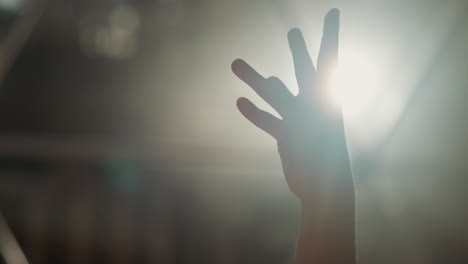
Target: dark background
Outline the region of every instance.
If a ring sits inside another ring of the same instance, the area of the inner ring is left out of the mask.
[[[288,29],[297,26],[303,30],[312,55],[316,56],[324,13],[333,6],[341,9],[341,54],[354,53],[356,48],[378,55],[384,75],[383,90],[379,100],[395,96],[399,99],[398,108],[389,120],[378,111],[371,111],[360,120],[346,120],[358,197],[358,247],[361,263],[468,263],[468,207],[466,203],[468,128],[467,108],[468,30],[468,4],[464,1],[352,1],[106,0],[56,0],[52,1],[18,1],[18,6],[4,4],[12,1],[1,1],[0,90],[0,210],[30,263],[291,263],[299,224],[299,203],[290,193],[284,180],[274,141],[244,120],[235,107],[236,98],[246,94],[262,107],[270,109],[230,73],[230,62],[238,57],[245,58],[266,75],[278,75],[295,91],[293,70],[286,39]]]

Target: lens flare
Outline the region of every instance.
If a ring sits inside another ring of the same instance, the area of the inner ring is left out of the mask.
[[[369,56],[363,56],[362,54],[350,53],[352,54],[342,56],[332,79],[331,94],[332,101],[336,104],[341,106],[344,114],[348,117],[357,118],[362,117],[376,102],[378,91],[378,87],[380,87],[380,75],[377,64],[373,61],[369,59]]]

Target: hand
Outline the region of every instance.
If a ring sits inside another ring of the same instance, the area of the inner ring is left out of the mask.
[[[330,80],[337,64],[338,50],[339,10],[333,8],[325,17],[323,35],[316,70],[309,56],[302,34],[297,28],[289,32],[288,37],[294,63],[299,92],[295,97],[277,77],[264,78],[242,60],[235,60],[232,65],[233,72],[253,89],[281,115],[281,120],[268,113],[259,109],[246,98],[241,98],[236,102],[241,113],[254,124],[276,138],[286,180],[290,188],[302,201],[302,221],[301,230],[297,241],[296,264],[313,263],[347,263],[351,264],[356,263],[354,221],[355,194],[346,142],[341,110],[327,102],[330,86]]]
[[[278,77],[264,78],[245,62],[239,58],[232,63],[233,72],[276,110],[281,115],[282,119],[277,118],[271,114],[256,107],[252,102],[245,98],[238,98],[237,105],[241,113],[254,124],[272,136],[277,140],[280,155],[285,176],[290,189],[303,201],[313,201],[326,199],[341,200],[354,195],[354,187],[351,173],[341,110],[340,108],[329,103],[330,80],[337,64],[338,52],[339,12],[336,8],[328,12],[325,18],[322,40],[316,68],[310,58],[301,31],[293,28],[288,34],[288,39],[294,62],[295,70],[299,91],[295,97]]]

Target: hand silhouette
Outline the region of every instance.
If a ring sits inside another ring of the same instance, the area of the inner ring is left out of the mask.
[[[297,245],[296,264],[317,263],[337,264],[342,263],[356,263],[354,232],[355,198],[354,187],[347,148],[341,110],[327,103],[327,94],[329,93],[331,76],[337,64],[338,50],[339,12],[336,8],[328,12],[325,18],[323,34],[316,70],[307,51],[306,45],[301,33],[297,28],[289,31],[288,38],[294,62],[299,92],[295,97],[277,77],[264,78],[245,62],[239,59],[234,61],[232,65],[233,72],[276,110],[281,115],[282,120],[258,108],[246,98],[241,98],[236,102],[240,112],[251,122],[271,135],[277,140],[279,152],[286,180],[290,188],[302,201],[302,223]]]
[[[277,118],[271,114],[256,107],[252,102],[245,98],[238,98],[237,105],[240,111],[247,119],[276,139],[286,180],[291,190],[302,200],[312,201],[325,198],[338,201],[354,194],[341,110],[337,107],[328,103],[330,80],[337,64],[338,48],[339,13],[338,9],[331,9],[325,17],[322,40],[316,70],[309,55],[301,31],[293,28],[288,34],[289,45],[292,53],[299,92],[295,97],[284,84],[276,77],[264,78],[245,62],[239,58],[232,63],[233,72],[276,110],[281,115],[282,119]]]

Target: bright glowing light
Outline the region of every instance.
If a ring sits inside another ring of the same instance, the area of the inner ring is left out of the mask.
[[[343,112],[347,117],[358,118],[370,111],[372,106],[376,103],[378,93],[377,89],[381,86],[380,79],[379,65],[363,54],[350,53],[341,55],[338,67],[332,80],[333,86],[332,84],[331,96],[334,103],[341,105],[343,109]]]

